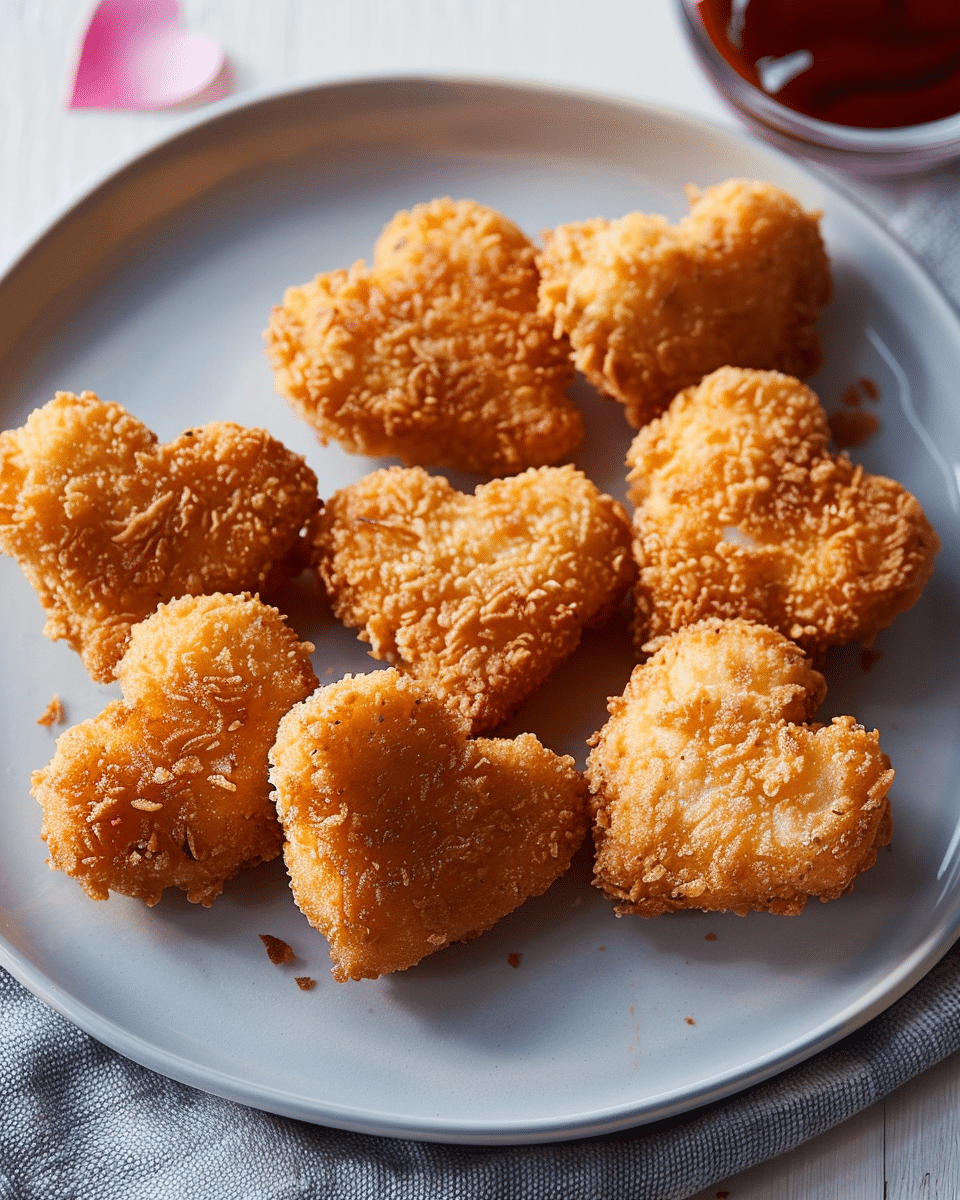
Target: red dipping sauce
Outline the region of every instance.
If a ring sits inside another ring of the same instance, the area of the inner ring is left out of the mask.
[[[822,121],[868,129],[895,128],[934,121],[960,112],[960,0],[699,0],[699,10],[705,30],[718,50],[739,75],[790,109]]]

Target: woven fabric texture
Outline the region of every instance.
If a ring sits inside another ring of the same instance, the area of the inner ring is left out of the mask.
[[[246,1108],[159,1076],[101,1045],[34,998],[3,970],[0,980],[0,1200],[346,1200],[603,1200],[680,1200],[717,1181],[795,1147],[869,1106],[921,1071],[960,1048],[960,952],[953,951],[900,1001],[846,1041],[767,1083],[667,1128],[631,1131],[613,1138],[509,1148],[466,1147],[377,1138],[314,1126]]]

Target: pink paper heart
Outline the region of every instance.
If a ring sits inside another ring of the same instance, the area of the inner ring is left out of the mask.
[[[178,0],[101,0],[94,12],[83,41],[70,107],[86,108],[156,109],[180,104],[198,95],[211,85],[225,68],[224,51],[211,37],[181,28]]]

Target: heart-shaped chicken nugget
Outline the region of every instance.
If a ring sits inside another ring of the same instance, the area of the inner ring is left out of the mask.
[[[538,275],[534,247],[520,230],[500,214],[471,201],[439,199],[396,214],[376,243],[372,268],[360,262],[286,291],[283,305],[275,308],[265,335],[279,390],[325,442],[332,438],[351,451],[374,456],[396,456],[409,465],[440,465],[493,476],[562,461],[582,437],[582,417],[563,392],[573,376],[566,339],[554,340],[550,322],[537,314]]]
[[[916,499],[894,480],[866,473],[844,454],[830,454],[828,422],[815,394],[794,378],[776,373],[724,368],[677,396],[666,413],[638,433],[629,452],[631,499],[634,503],[634,553],[640,569],[635,598],[637,645],[708,616],[743,617],[773,626],[812,652],[857,639],[866,644],[916,601],[931,574],[939,540]]]
[[[52,639],[65,639],[79,653],[94,680],[112,680],[132,626],[174,596],[215,592],[263,591],[303,567],[301,529],[319,508],[316,477],[303,461],[264,431],[220,422],[188,430],[172,442],[160,446],[155,435],[117,404],[101,402],[93,393],[60,393],[20,428],[0,434],[0,550],[18,560],[48,616],[44,631]]]
[[[328,502],[318,528],[318,564],[337,617],[371,644],[371,654],[426,680],[448,704],[468,718],[475,733],[493,728],[545,680],[551,670],[575,650],[585,626],[602,623],[621,601],[635,573],[629,550],[629,521],[622,507],[572,467],[543,468],[479,486],[472,497],[418,468],[379,470],[337,493]]]
[[[731,180],[702,192],[690,187],[691,213],[673,227],[662,217],[635,212],[613,221],[598,219],[567,225],[545,234],[546,248],[537,260],[541,271],[540,311],[555,322],[555,332],[569,334],[577,368],[602,392],[624,402],[629,423],[639,427],[663,410],[677,391],[723,365],[776,369],[804,377],[817,368],[821,356],[814,325],[830,294],[829,262],[818,229],[819,214],[806,213],[790,195],[766,183]]]
[[[855,876],[875,863],[877,848],[890,842],[891,825],[887,795],[894,774],[875,733],[866,731],[847,715],[826,726],[805,724],[825,695],[825,683],[797,645],[770,628],[744,621],[708,619],[654,643],[655,655],[634,671],[623,695],[610,701],[610,720],[594,738],[586,772],[593,795],[596,884],[617,901],[617,912],[652,916],[683,908],[798,914],[811,896],[830,901],[851,889]]]
[[[285,836],[284,854],[295,900],[312,925],[327,936],[336,980],[371,978],[406,968],[447,945],[480,935],[531,896],[542,894],[566,870],[586,831],[586,784],[569,757],[557,757],[528,733],[513,739],[468,739],[469,725],[422,684],[390,669],[343,679],[316,692],[282,719],[271,758],[276,801]]]
[[[210,905],[226,881],[242,868],[277,857],[283,840],[270,797],[267,755],[282,716],[316,687],[308,643],[300,642],[276,611],[253,597],[218,595],[177,598],[135,627],[118,672],[124,698],[109,704],[99,716],[64,732],[49,766],[33,774],[33,794],[43,807],[50,866],[75,878],[93,899],[106,899],[111,890],[155,904],[167,886],[186,890],[189,900]]]

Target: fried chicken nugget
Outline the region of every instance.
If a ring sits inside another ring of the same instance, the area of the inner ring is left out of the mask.
[[[829,263],[818,228],[819,214],[805,212],[790,195],[766,183],[731,180],[703,191],[689,187],[690,214],[673,227],[663,217],[634,212],[612,222],[599,218],[545,232],[546,247],[537,260],[541,273],[540,312],[553,320],[556,334],[569,334],[577,368],[602,392],[624,403],[628,421],[638,428],[662,411],[679,389],[698,382],[704,374],[724,365],[778,369],[801,377],[815,371],[822,357],[814,325],[831,292]]]
[[[879,847],[889,843],[892,828],[887,795],[894,774],[874,732],[868,733],[849,716],[835,718],[829,726],[805,724],[825,695],[825,683],[795,644],[769,628],[738,620],[707,619],[653,644],[654,656],[634,671],[623,696],[609,701],[610,719],[594,739],[587,767],[595,822],[595,883],[618,903],[616,912],[651,916],[678,909],[799,914],[810,896],[827,902],[849,891],[856,875],[873,865]]]
[[[494,728],[575,649],[584,627],[601,624],[619,605],[634,578],[629,521],[622,507],[571,466],[541,468],[479,486],[472,497],[458,492],[443,477],[432,477],[420,468],[378,470],[332,496],[317,527],[317,566],[329,592],[334,615],[370,643],[372,656],[398,666],[429,683],[449,705],[469,719],[474,733]]]
[[[567,342],[553,340],[550,322],[537,314],[538,277],[534,247],[520,230],[500,214],[469,200],[439,199],[396,214],[376,243],[372,268],[362,261],[286,291],[283,305],[274,309],[265,337],[278,388],[324,443],[331,438],[354,453],[395,456],[408,465],[440,465],[491,476],[562,461],[579,441],[583,433],[580,414],[563,392],[573,377]]]
[[[389,669],[346,678],[321,689],[282,719],[271,758],[276,801],[285,836],[284,854],[295,900],[312,925],[328,937],[336,980],[369,978],[404,969],[449,944],[479,936],[529,897],[543,893],[568,867],[586,832],[586,784],[569,757],[555,756],[528,733],[513,739],[468,739],[469,722],[445,706],[424,684]]]
[[[186,890],[189,900],[210,906],[227,880],[241,869],[278,856],[283,838],[270,797],[267,755],[282,715],[312,692],[318,683],[309,659],[313,646],[298,640],[277,611],[248,596],[214,595],[175,599],[135,627],[118,672],[124,698],[110,703],[99,716],[69,729],[58,740],[52,762],[34,773],[32,792],[45,811],[42,835],[50,849],[49,865],[75,878],[92,899],[106,899],[112,890],[156,905],[166,887]]]
[[[319,508],[316,477],[303,461],[265,431],[219,422],[188,430],[172,442],[159,446],[156,436],[118,404],[101,402],[94,393],[63,393],[31,415],[23,427],[0,434],[0,550],[18,560],[47,614],[44,634],[79,651],[92,678],[103,683],[112,679],[132,628],[161,603],[178,595],[263,590],[302,568],[302,528]]]
[[[634,553],[640,568],[636,592],[636,644],[709,616],[743,617],[771,625],[812,652],[854,640],[866,644],[916,601],[931,574],[940,541],[916,499],[894,480],[866,473],[844,454],[828,453],[829,427],[816,395],[796,379],[777,373],[724,368],[677,396],[667,412],[638,433],[628,453],[630,497],[634,504]]]

